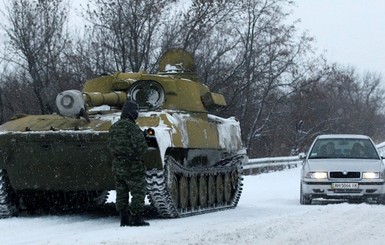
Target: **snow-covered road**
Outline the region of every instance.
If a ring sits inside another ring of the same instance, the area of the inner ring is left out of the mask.
[[[245,177],[243,194],[237,208],[219,212],[178,219],[168,219],[150,218],[150,227],[119,227],[119,221],[117,216],[111,217],[96,215],[71,215],[20,217],[0,220],[0,244],[130,244],[224,244],[327,244],[385,244],[385,206],[378,205],[341,203],[335,204],[303,206],[299,205],[299,190],[300,168],[285,171]]]

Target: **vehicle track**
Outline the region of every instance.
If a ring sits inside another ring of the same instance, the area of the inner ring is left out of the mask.
[[[242,161],[244,156],[241,155],[219,162],[213,167],[198,167],[188,168],[178,163],[175,159],[170,156],[166,157],[166,164],[163,170],[154,169],[147,171],[147,187],[149,199],[152,204],[157,210],[161,217],[170,218],[183,217],[232,208],[237,206],[242,190]]]

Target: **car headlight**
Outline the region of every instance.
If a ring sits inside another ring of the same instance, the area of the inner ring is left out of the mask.
[[[380,178],[380,173],[378,172],[363,172],[363,178],[366,179],[376,179]]]
[[[327,179],[327,172],[309,172],[306,174],[306,178],[317,179]]]

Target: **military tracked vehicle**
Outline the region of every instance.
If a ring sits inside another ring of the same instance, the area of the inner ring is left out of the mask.
[[[20,209],[32,210],[43,207],[48,208],[59,205],[68,207],[101,205],[105,202],[107,193],[115,187],[111,167],[112,157],[107,148],[108,131],[111,125],[119,119],[124,102],[129,99],[139,103],[140,111],[137,123],[144,132],[149,148],[143,158],[147,170],[148,198],[161,217],[180,217],[230,208],[235,208],[242,192],[242,166],[247,160],[246,151],[242,145],[239,122],[233,118],[223,118],[210,114],[209,111],[226,105],[223,95],[211,92],[207,86],[197,80],[192,56],[183,50],[173,49],[163,55],[157,74],[137,73],[122,73],[118,72],[86,81],[83,91],[72,90],[64,91],[57,96],[56,101],[60,113],[52,115],[26,115],[20,116],[0,126],[0,216],[5,217],[16,215]]]

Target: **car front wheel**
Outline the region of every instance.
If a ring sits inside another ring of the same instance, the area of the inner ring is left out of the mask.
[[[385,195],[381,195],[378,200],[378,203],[382,205],[385,205]]]
[[[302,184],[301,182],[300,195],[300,204],[303,205],[310,205],[312,203],[312,199],[307,195],[303,193],[303,189]]]

